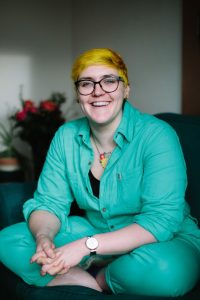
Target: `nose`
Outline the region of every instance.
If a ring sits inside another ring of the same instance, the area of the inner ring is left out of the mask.
[[[97,96],[102,94],[105,93],[101,87],[100,83],[98,82],[97,81],[94,85],[94,89],[93,94]]]

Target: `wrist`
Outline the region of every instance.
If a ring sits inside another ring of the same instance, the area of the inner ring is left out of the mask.
[[[52,240],[52,237],[49,237],[51,236],[46,233],[38,233],[35,235],[35,238],[38,242],[40,239],[47,238]]]
[[[87,237],[85,237],[81,239],[81,248],[83,251],[83,256],[87,256],[90,255],[90,252],[86,245]]]
[[[96,255],[96,254],[99,244],[98,240],[93,236],[89,236],[85,239],[85,243],[86,249],[87,249],[89,253],[88,254],[92,255]]]

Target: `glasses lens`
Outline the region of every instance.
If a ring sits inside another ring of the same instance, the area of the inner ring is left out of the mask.
[[[80,94],[84,95],[88,95],[92,93],[94,88],[94,83],[91,81],[84,80],[77,82],[77,87]]]
[[[106,78],[102,79],[101,84],[102,89],[106,92],[111,92],[115,91],[118,87],[119,82],[118,78],[112,77],[108,78]]]

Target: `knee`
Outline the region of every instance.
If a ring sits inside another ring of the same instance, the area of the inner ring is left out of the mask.
[[[181,262],[182,259],[165,257],[152,257],[142,254],[144,255],[127,255],[118,259],[108,266],[106,273],[106,281],[108,285],[115,294],[124,293],[153,296],[173,297],[182,296],[191,290],[197,282],[200,275],[200,266],[197,262],[197,255],[196,257],[190,254],[187,258]]]
[[[0,246],[1,251],[8,253],[9,249],[12,251],[12,249],[16,249],[19,244],[21,248],[23,244],[23,242],[28,240],[32,242],[33,244],[34,240],[25,222],[21,222],[13,225],[11,225],[5,228],[0,231]]]
[[[0,261],[9,269],[24,280],[26,282],[33,285],[40,286],[45,286],[51,279],[52,281],[52,276],[49,275],[43,276],[40,275],[40,266],[36,264],[31,264],[30,259],[35,251],[35,242],[26,224],[22,222],[11,226],[7,227],[0,231]]]
[[[11,226],[5,228],[0,231],[0,260],[3,261],[3,257],[9,255],[8,252],[10,248],[11,240],[14,240],[16,237],[16,235],[14,234]]]
[[[24,264],[24,261],[27,257],[28,259],[30,258],[32,253],[34,253],[35,247],[35,243],[25,223],[19,223],[7,227],[0,231],[0,259],[3,264],[10,268],[13,266],[18,266],[18,269],[20,269],[20,266]]]

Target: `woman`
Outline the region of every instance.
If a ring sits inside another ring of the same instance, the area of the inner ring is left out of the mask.
[[[190,214],[189,209],[184,197],[187,181],[185,164],[178,138],[173,129],[166,123],[152,116],[140,112],[127,101],[130,91],[127,69],[120,55],[109,48],[87,50],[75,61],[72,71],[72,77],[75,85],[80,106],[85,117],[67,123],[60,127],[52,141],[33,199],[28,199],[24,205],[24,215],[27,221],[6,228],[0,232],[0,259],[4,264],[28,283],[38,286],[73,285],[82,285],[104,292],[137,294],[161,296],[179,296],[191,290],[199,278],[200,268],[200,231]],[[84,216],[69,216],[71,203],[75,200],[85,212]],[[91,275],[89,271],[93,265],[100,267],[96,275]]]

